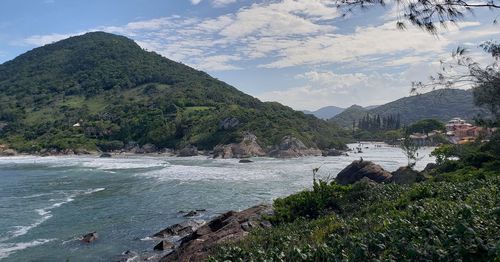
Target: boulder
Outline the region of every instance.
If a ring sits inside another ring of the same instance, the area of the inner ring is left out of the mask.
[[[98,235],[97,232],[91,232],[93,233],[89,233],[82,236],[82,242],[87,243],[91,243],[98,239]]]
[[[91,154],[91,152],[85,149],[81,148],[78,148],[74,150],[74,154],[79,155],[87,155]]]
[[[100,158],[110,158],[113,156],[109,153],[102,153],[100,156]]]
[[[327,156],[338,156],[345,155],[346,153],[342,151],[334,149],[328,149],[330,150],[326,150],[322,152],[322,155],[326,157]]]
[[[198,155],[198,151],[196,146],[186,146],[186,147],[182,149],[178,152],[178,156],[181,157],[197,156]]]
[[[306,156],[322,156],[322,151],[316,148],[312,147],[308,147],[300,140],[294,137],[290,136],[285,136],[277,147],[269,152],[269,156],[279,158],[290,158]]]
[[[392,178],[388,181],[398,184],[411,184],[425,180],[425,177],[419,172],[409,167],[400,167],[399,169],[392,173]]]
[[[161,239],[175,236],[184,237],[192,233],[197,229],[206,223],[204,222],[206,221],[198,220],[188,220],[181,223],[172,225],[156,233],[151,237],[156,238],[161,238]]]
[[[191,217],[198,216],[199,214],[197,211],[193,210],[191,211],[190,211],[183,216],[186,217]]]
[[[243,158],[257,156],[265,156],[266,154],[262,148],[257,141],[257,137],[253,134],[249,132],[244,132],[242,135],[242,141],[239,143],[234,143],[227,145],[219,145],[215,147],[213,152],[214,158],[222,158],[226,159],[231,158]]]
[[[239,160],[239,163],[251,163],[254,161],[247,159],[243,159]]]
[[[439,166],[435,163],[428,163],[422,172],[427,173],[431,171],[432,170],[436,169]]]
[[[17,155],[17,152],[13,149],[8,148],[3,150],[0,149],[0,156],[13,156]]]
[[[366,177],[378,183],[388,182],[392,175],[391,173],[385,170],[380,166],[370,161],[365,161],[361,160],[356,160],[354,161],[340,172],[335,179],[339,184],[344,185],[351,184],[362,179]]]
[[[157,150],[156,146],[152,144],[149,143],[144,145],[141,148],[143,153],[149,154],[152,153],[156,152]]]
[[[176,246],[171,242],[166,240],[163,240],[159,242],[153,249],[157,251],[162,251],[172,249]]]
[[[272,208],[267,205],[259,205],[240,212],[229,211],[213,219],[213,220],[199,228],[196,231],[182,239],[180,245],[171,253],[163,257],[160,261],[205,261],[212,249],[217,245],[223,243],[234,242],[242,239],[249,234],[248,231],[257,228],[263,228],[272,226],[270,222],[265,220],[265,217],[272,214]]]

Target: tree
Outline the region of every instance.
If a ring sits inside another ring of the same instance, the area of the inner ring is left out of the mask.
[[[401,142],[400,147],[407,158],[408,162],[408,167],[413,167],[419,159],[418,156],[418,151],[421,147],[411,139],[409,134],[406,134],[402,141]]]
[[[462,19],[468,14],[473,15],[474,10],[481,9],[488,9],[496,11],[500,10],[500,0],[416,0],[412,1],[390,0],[335,0],[333,1],[342,12],[345,17],[356,9],[364,9],[376,6],[385,6],[388,4],[395,4],[397,8],[397,26],[401,29],[405,29],[408,22],[413,25],[418,27],[431,33],[436,34],[438,29],[438,25],[445,27],[450,23],[455,23]],[[497,23],[496,17],[492,23]]]
[[[432,131],[437,130],[444,130],[445,128],[444,124],[441,122],[435,119],[423,119],[407,127],[407,129],[406,129],[408,133],[415,133],[419,132],[427,134]]]
[[[500,42],[487,41],[479,46],[492,57],[492,62],[485,65],[478,62],[468,55],[468,50],[458,47],[452,54],[452,61],[442,62],[442,71],[435,76],[431,77],[428,83],[417,82],[413,83],[413,93],[421,89],[431,88],[433,89],[441,87],[449,88],[470,87],[473,89],[474,101],[476,105],[486,108],[492,113],[493,119],[481,121],[486,125],[493,126],[497,126],[500,121],[500,67],[499,63],[500,57]]]

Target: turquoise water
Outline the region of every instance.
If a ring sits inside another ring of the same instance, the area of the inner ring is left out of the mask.
[[[364,160],[373,160],[391,172],[407,162],[399,148],[377,147],[372,144],[366,144],[369,148],[362,153],[339,157],[312,157],[282,160],[267,158],[254,158],[254,163],[242,164],[235,160],[215,160],[204,157],[181,158],[171,157],[127,156],[104,159],[93,157],[62,156],[58,157],[43,157],[25,156],[0,158],[0,261],[114,261],[123,251],[132,250],[139,252],[152,251],[155,242],[146,238],[169,225],[185,220],[179,210],[207,209],[198,219],[207,219],[227,210],[240,210],[262,202],[269,202],[278,197],[285,196],[311,186],[311,169],[321,166],[319,174],[323,177],[333,176],[353,160],[362,156]],[[98,231],[99,239],[90,245],[82,244],[78,239],[82,234]],[[428,157],[431,148],[424,148],[419,154],[424,157],[416,167],[421,168],[434,159]]]

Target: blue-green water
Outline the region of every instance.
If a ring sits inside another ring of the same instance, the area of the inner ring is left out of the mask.
[[[169,157],[127,156],[106,159],[94,157],[43,157],[25,156],[0,158],[0,261],[114,261],[122,251],[131,250],[139,252],[152,250],[155,242],[146,238],[169,225],[185,220],[179,212],[183,210],[204,209],[208,210],[198,219],[207,219],[228,209],[239,210],[308,188],[311,184],[311,169],[320,166],[320,176],[333,176],[353,160],[361,156],[366,160],[373,160],[392,172],[407,161],[398,148],[376,147],[370,143],[363,154],[338,157],[312,157],[282,160],[267,158],[256,158],[254,163],[242,164],[235,160],[215,160],[204,157],[181,158]],[[99,232],[99,239],[90,245],[82,244],[78,239],[81,235],[95,231]],[[421,168],[432,159],[425,157],[416,167]],[[431,149],[421,149],[420,156],[427,156]]]

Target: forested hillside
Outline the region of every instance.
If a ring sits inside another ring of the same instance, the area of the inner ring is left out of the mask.
[[[474,105],[472,90],[446,89],[441,89],[426,93],[407,97],[379,106],[370,110],[366,110],[360,107],[356,107],[356,111],[348,109],[329,120],[330,121],[346,128],[351,128],[353,121],[357,122],[368,113],[372,116],[386,117],[399,115],[401,120],[401,125],[407,125],[423,119],[437,119],[442,121],[446,121],[454,117],[460,117],[465,119],[472,120],[479,115],[483,117],[488,116],[486,111]]]
[[[275,145],[286,135],[296,136],[309,146],[328,147],[342,147],[342,133],[334,125],[276,103],[264,103],[207,74],[163,57],[155,53],[145,51],[129,38],[101,32],[94,32],[64,40],[32,50],[0,66],[0,142],[8,144],[20,151],[35,152],[43,148],[70,149],[78,148],[97,149],[118,149],[132,141],[141,144],[150,143],[159,148],[178,148],[192,144],[202,149],[211,149],[218,144],[240,141],[242,132],[247,131],[254,133],[263,146]]]

